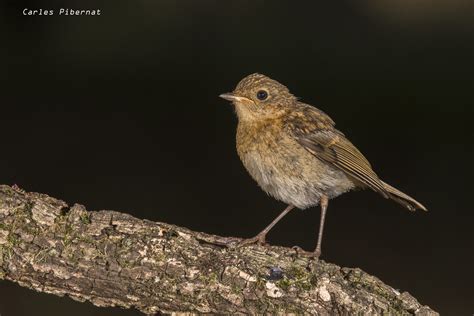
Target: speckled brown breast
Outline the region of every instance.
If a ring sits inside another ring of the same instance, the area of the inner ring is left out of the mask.
[[[256,122],[240,122],[237,129],[237,149],[239,156],[247,170],[265,192],[277,199],[302,209],[318,204],[322,194],[326,195],[330,198],[338,196],[354,187],[353,182],[341,171],[316,158],[299,144],[289,135],[285,133],[285,129],[280,125],[285,123],[278,120],[263,120]]]

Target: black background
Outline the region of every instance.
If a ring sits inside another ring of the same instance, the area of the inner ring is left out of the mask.
[[[323,246],[323,259],[344,266],[359,267],[446,315],[473,314],[474,308],[472,209],[473,145],[473,36],[472,5],[467,1],[314,1],[310,2],[242,1],[136,1],[127,4],[117,1],[88,3],[73,0],[68,3],[39,1],[24,3],[11,1],[2,8],[5,34],[3,42],[0,129],[0,184],[16,184],[29,191],[43,192],[71,203],[78,202],[92,210],[111,209],[128,212],[139,218],[168,222],[219,235],[249,237],[258,232],[286,206],[263,193],[242,167],[235,150],[236,117],[230,104],[217,96],[232,90],[242,77],[257,71],[285,83],[295,95],[327,112],[367,157],[384,180],[411,195],[428,207],[430,212],[411,213],[369,191],[348,193],[330,202]],[[32,292],[4,280],[0,285],[0,313],[4,315],[133,315],[139,315],[136,311],[96,308],[89,304]],[[298,245],[309,250],[314,247],[319,219],[319,208],[293,212],[269,234],[270,243],[288,246]],[[102,10],[101,16],[22,16],[22,9],[54,9],[56,15],[61,7]]]

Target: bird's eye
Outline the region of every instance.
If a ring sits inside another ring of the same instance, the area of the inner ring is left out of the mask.
[[[267,99],[268,95],[267,91],[263,90],[259,90],[256,95],[258,99],[263,101],[263,100]]]

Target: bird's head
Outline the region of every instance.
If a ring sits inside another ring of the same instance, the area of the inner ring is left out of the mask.
[[[292,104],[297,101],[297,98],[291,94],[286,86],[262,74],[254,73],[242,79],[237,85],[234,91],[230,93],[221,94],[220,97],[230,101],[235,105],[236,112],[239,120],[246,121],[262,119],[277,116],[287,109]]]

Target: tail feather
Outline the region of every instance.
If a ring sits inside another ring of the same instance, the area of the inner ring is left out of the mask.
[[[411,211],[415,211],[416,209],[420,209],[426,211],[428,210],[420,203],[414,199],[386,183],[382,181],[381,181],[390,199],[391,199],[405,207]]]

